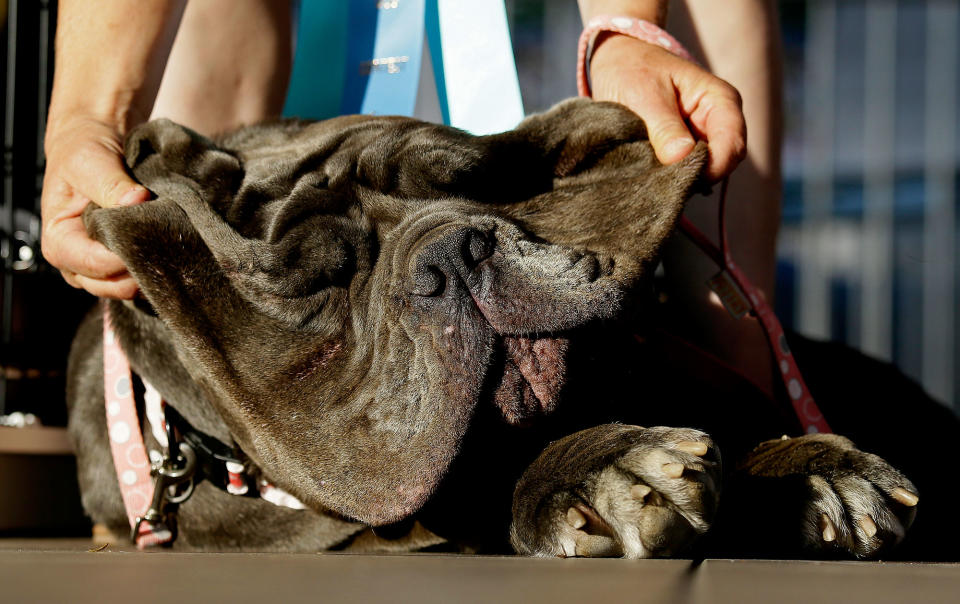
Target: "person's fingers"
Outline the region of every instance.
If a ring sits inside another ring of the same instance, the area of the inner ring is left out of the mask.
[[[78,289],[82,289],[82,285],[78,282],[76,278],[76,274],[70,271],[64,270],[60,270],[61,275],[67,283],[73,287]]]
[[[115,142],[111,140],[86,143],[79,152],[72,153],[65,163],[63,177],[70,183],[74,190],[103,207],[125,206],[134,205],[146,201],[150,195],[147,189],[132,179],[126,172],[121,151]]]
[[[87,265],[87,270],[104,276],[98,278],[88,277],[77,273],[72,270],[65,268],[60,269],[60,273],[68,284],[79,289],[83,289],[96,296],[126,300],[132,299],[140,289],[137,283],[127,271],[118,257],[113,254],[99,243],[88,240],[78,243],[74,243],[72,247],[66,247],[67,264],[75,264],[69,261],[78,254],[83,254],[83,247],[89,247],[90,254],[82,257],[89,258],[79,263]],[[105,253],[106,258],[92,259]]]
[[[121,259],[100,243],[89,238],[80,217],[62,220],[52,225],[44,235],[42,246],[44,255],[51,264],[59,268],[94,279],[114,278],[126,274],[126,268]]]
[[[689,122],[698,137],[708,141],[710,156],[706,176],[712,181],[719,180],[731,172],[746,157],[747,143],[746,125],[739,93],[725,82],[719,81],[710,92],[701,96],[695,106],[682,108],[689,116]]]
[[[137,293],[139,288],[135,280],[129,275],[107,279],[93,279],[80,275],[75,275],[75,279],[79,286],[88,292],[99,297],[119,299],[133,299]]]

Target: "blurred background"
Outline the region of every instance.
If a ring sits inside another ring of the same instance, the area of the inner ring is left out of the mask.
[[[923,385],[934,396],[960,413],[960,395],[957,285],[960,274],[957,259],[958,149],[960,4],[954,0],[782,0],[778,3],[785,54],[785,130],[783,220],[780,236],[776,308],[784,325],[811,336],[843,341],[871,355],[892,362]],[[507,2],[525,109],[529,112],[545,109],[557,100],[576,94],[574,45],[581,28],[575,2],[515,0]]]
[[[785,50],[786,121],[784,206],[776,307],[785,325],[812,336],[840,340],[894,363],[944,403],[960,411],[957,285],[960,275],[957,259],[958,119],[960,10],[957,2],[945,0],[786,0],[779,2]],[[56,2],[45,0],[3,1],[5,38],[0,54],[6,93],[2,95],[3,183],[0,204],[0,416],[17,411],[34,413],[47,425],[63,424],[63,370],[72,330],[93,299],[68,287],[42,260],[39,248],[39,193],[43,170],[42,137],[52,66],[52,34],[55,28]],[[575,47],[581,26],[575,0],[507,0],[507,8],[526,112],[540,111],[575,93]],[[310,89],[304,77],[316,78],[304,49],[310,38],[303,35],[292,91]]]

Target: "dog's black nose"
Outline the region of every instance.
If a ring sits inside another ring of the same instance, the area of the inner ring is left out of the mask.
[[[494,246],[492,236],[472,227],[458,225],[434,230],[424,236],[413,251],[412,260],[412,286],[411,291],[414,295],[430,297],[443,295],[451,278],[464,278],[478,265],[493,254]]]

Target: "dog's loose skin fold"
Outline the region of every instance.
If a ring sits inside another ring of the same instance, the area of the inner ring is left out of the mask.
[[[699,181],[707,151],[703,143],[678,165],[657,164],[640,119],[618,105],[574,99],[526,120],[512,131],[483,138],[406,118],[351,116],[316,123],[291,121],[254,126],[211,140],[164,120],[133,130],[125,145],[131,173],[157,196],[149,204],[121,209],[90,209],[84,217],[90,234],[120,256],[140,285],[145,301],[110,304],[118,334],[133,367],[197,428],[238,447],[267,478],[297,497],[313,511],[298,512],[226,495],[204,484],[181,509],[181,544],[198,548],[317,549],[342,545],[367,527],[435,514],[465,476],[497,472],[508,491],[487,493],[508,507],[513,483],[550,438],[613,419],[651,425],[657,414],[609,415],[612,399],[625,400],[616,388],[584,390],[572,369],[585,357],[581,334],[632,330],[621,321],[636,315],[661,247]],[[598,427],[580,435],[596,445],[615,432],[633,444],[610,461],[657,491],[639,503],[611,505],[617,553],[640,556],[674,554],[710,525],[719,491],[719,457],[678,457],[688,474],[670,485],[651,475],[645,461],[710,442],[701,432]],[[71,433],[76,444],[85,506],[92,516],[122,532],[125,522],[112,472],[103,414],[98,315],[93,314],[77,336],[70,366]],[[586,462],[574,482],[547,452],[523,476],[541,496],[517,494],[530,524],[513,528],[517,550],[544,555],[582,555],[600,542],[569,534],[554,518],[579,497],[598,511],[623,478]],[[639,540],[624,537],[619,518],[640,504],[647,505]],[[655,502],[690,493],[691,501],[652,517]],[[439,516],[478,507],[477,497],[454,499]],[[673,545],[653,545],[657,531],[678,535]],[[437,541],[425,537],[392,545],[399,550]],[[714,426],[692,414],[679,425]],[[711,479],[691,479],[692,467]],[[494,538],[506,540],[506,524]]]

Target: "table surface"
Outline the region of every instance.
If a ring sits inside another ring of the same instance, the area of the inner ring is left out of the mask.
[[[128,546],[101,546],[88,539],[0,539],[0,602],[97,602],[130,601],[171,603],[253,601],[272,603],[302,602],[535,602],[595,604],[606,602],[764,602],[818,604],[829,602],[960,602],[960,564],[720,560],[535,559],[531,558],[424,554],[392,555],[233,553],[182,553],[163,550],[141,553]]]

